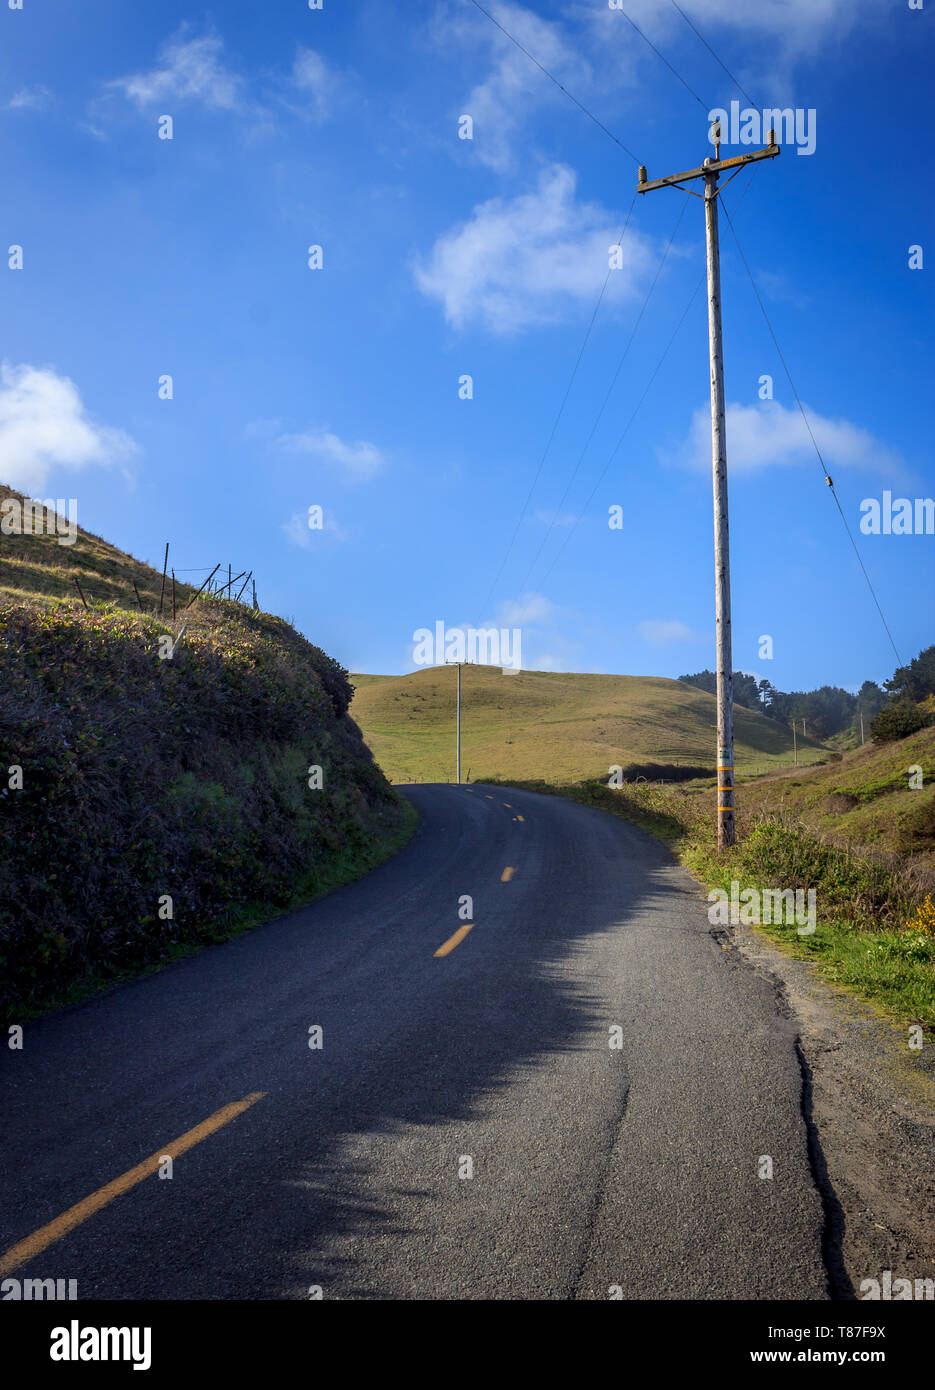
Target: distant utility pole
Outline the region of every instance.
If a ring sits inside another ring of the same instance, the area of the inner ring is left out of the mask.
[[[461,670],[462,662],[453,663],[448,661],[444,664],[457,664],[457,730],[456,734],[457,750],[457,784],[461,784]]]
[[[717,817],[719,850],[733,845],[735,838],[732,665],[725,399],[723,373],[717,196],[719,173],[730,168],[738,172],[747,164],[780,154],[772,129],[766,148],[722,161],[718,158],[721,134],[719,121],[709,129],[709,138],[715,146],[715,159],[706,158],[701,167],[648,182],[645,165],[639,168],[638,193],[644,193],[660,188],[684,184],[703,177],[705,194],[686,191],[704,199],[705,207],[713,482],[716,600],[718,784]]]
[[[864,727],[863,716],[861,712],[860,717],[861,739],[861,744],[864,745]]]
[[[794,745],[794,764],[797,768],[797,747],[796,726],[795,719],[792,722]]]

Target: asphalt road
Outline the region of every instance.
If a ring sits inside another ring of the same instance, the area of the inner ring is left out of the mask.
[[[327,1298],[607,1299],[615,1289],[625,1298],[827,1298],[822,1203],[811,1169],[795,1034],[770,983],[712,936],[703,892],[654,840],[624,822],[562,799],[475,785],[408,788],[423,819],[412,842],[384,867],[312,906],[83,1005],[26,1025],[23,1051],[1,1050],[0,1251],[16,1245],[227,1106],[259,1092],[262,1097],[175,1158],[172,1179],[145,1176],[11,1271],[17,1278],[76,1278],[79,1298],[222,1299],[308,1298],[314,1286]],[[445,956],[434,953],[458,931],[460,895],[473,897],[473,927]],[[772,1159],[772,1179],[758,1176],[763,1156]],[[324,1045],[311,1049],[309,1029],[318,1025]]]

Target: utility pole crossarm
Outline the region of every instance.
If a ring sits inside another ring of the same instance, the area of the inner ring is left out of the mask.
[[[713,160],[698,168],[651,181],[645,179],[645,166],[640,166],[640,180],[636,191],[641,194],[663,187],[674,186],[724,170],[738,168],[746,164],[779,155],[781,147],[776,143],[750,153],[724,160]]]

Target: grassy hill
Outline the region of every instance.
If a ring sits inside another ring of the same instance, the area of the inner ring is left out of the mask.
[[[162,582],[161,573],[111,544],[79,528],[74,545],[59,544],[54,535],[0,535],[0,603],[23,601],[33,604],[57,599],[81,604],[74,581],[76,577],[87,598],[131,611],[139,611],[133,587],[135,581],[145,607],[152,611],[158,604]],[[180,608],[195,592],[194,588],[179,584],[177,588],[177,603]],[[21,494],[0,483],[0,509],[6,498],[21,500]]]
[[[919,869],[924,870],[927,887],[935,892],[935,728],[928,728],[901,740],[883,744],[868,743],[826,764],[770,776],[743,788],[742,797],[744,820],[752,825],[759,817],[778,815],[796,818],[799,823],[830,841],[862,853],[913,856]],[[920,767],[922,786],[910,785],[909,768]]]
[[[680,762],[713,767],[716,751],[716,704],[713,696],[687,684],[663,678],[526,671],[505,675],[497,668],[477,665],[462,668],[462,772],[475,779],[540,779],[559,784],[606,776],[612,764]],[[351,711],[381,767],[392,782],[454,780],[455,774],[456,669],[425,669],[401,677],[352,674],[355,693]],[[763,771],[793,762],[792,731],[759,714],[735,706],[735,755],[738,772]],[[799,761],[804,764],[827,755],[817,743],[799,738]]]
[[[370,868],[406,838],[414,820],[375,764],[347,710],[352,693],[345,670],[283,620],[226,599],[201,596],[182,612],[195,589],[179,587],[177,621],[157,612],[162,574],[93,536],[80,532],[74,545],[59,545],[51,535],[0,535],[0,1012],[16,1020],[55,1001],[81,994],[110,978],[158,964],[320,894]],[[311,767],[321,767],[321,786],[310,786]],[[77,596],[76,576],[89,607]]]

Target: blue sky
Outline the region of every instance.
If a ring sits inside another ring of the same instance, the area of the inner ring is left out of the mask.
[[[0,13],[1,216],[4,248],[22,246],[23,269],[3,271],[0,479],[40,497],[77,497],[80,524],[156,565],[168,539],[173,563],[190,578],[218,562],[256,571],[259,599],[354,671],[410,670],[413,631],[436,623],[522,626],[526,667],[674,676],[715,664],[706,298],[690,299],[704,268],[703,205],[668,188],[639,198],[526,514],[522,514],[635,190],[638,165],[540,72],[469,0],[251,3],[25,3]],[[814,110],[815,152],[800,156],[794,144],[736,179],[723,196],[903,659],[933,641],[935,536],[860,534],[861,500],[935,495],[931,422],[933,202],[926,158],[934,8],[853,0],[735,4],[733,0],[685,0],[682,8],[756,106]],[[788,689],[887,678],[896,662],[827,487],[723,215],[723,304],[732,540],[734,663]],[[695,92],[693,96],[607,0],[491,4],[490,12],[649,169],[650,178],[698,165],[707,153],[707,109],[748,102],[668,0],[625,0],[623,8]],[[596,427],[595,421],[630,336],[633,340]],[[458,139],[460,116],[473,117],[473,139]],[[323,268],[308,268],[309,246],[322,246]],[[759,399],[761,376],[773,377],[773,401]],[[909,269],[910,246],[923,247],[923,269]],[[307,527],[312,505],[323,507],[323,529]],[[459,399],[459,379],[473,377],[473,399]],[[623,529],[608,527],[611,506],[623,507]],[[163,115],[172,116],[172,140],[157,138]],[[772,660],[757,655],[763,634],[773,638]],[[173,379],[173,399],[158,396],[164,373]]]

